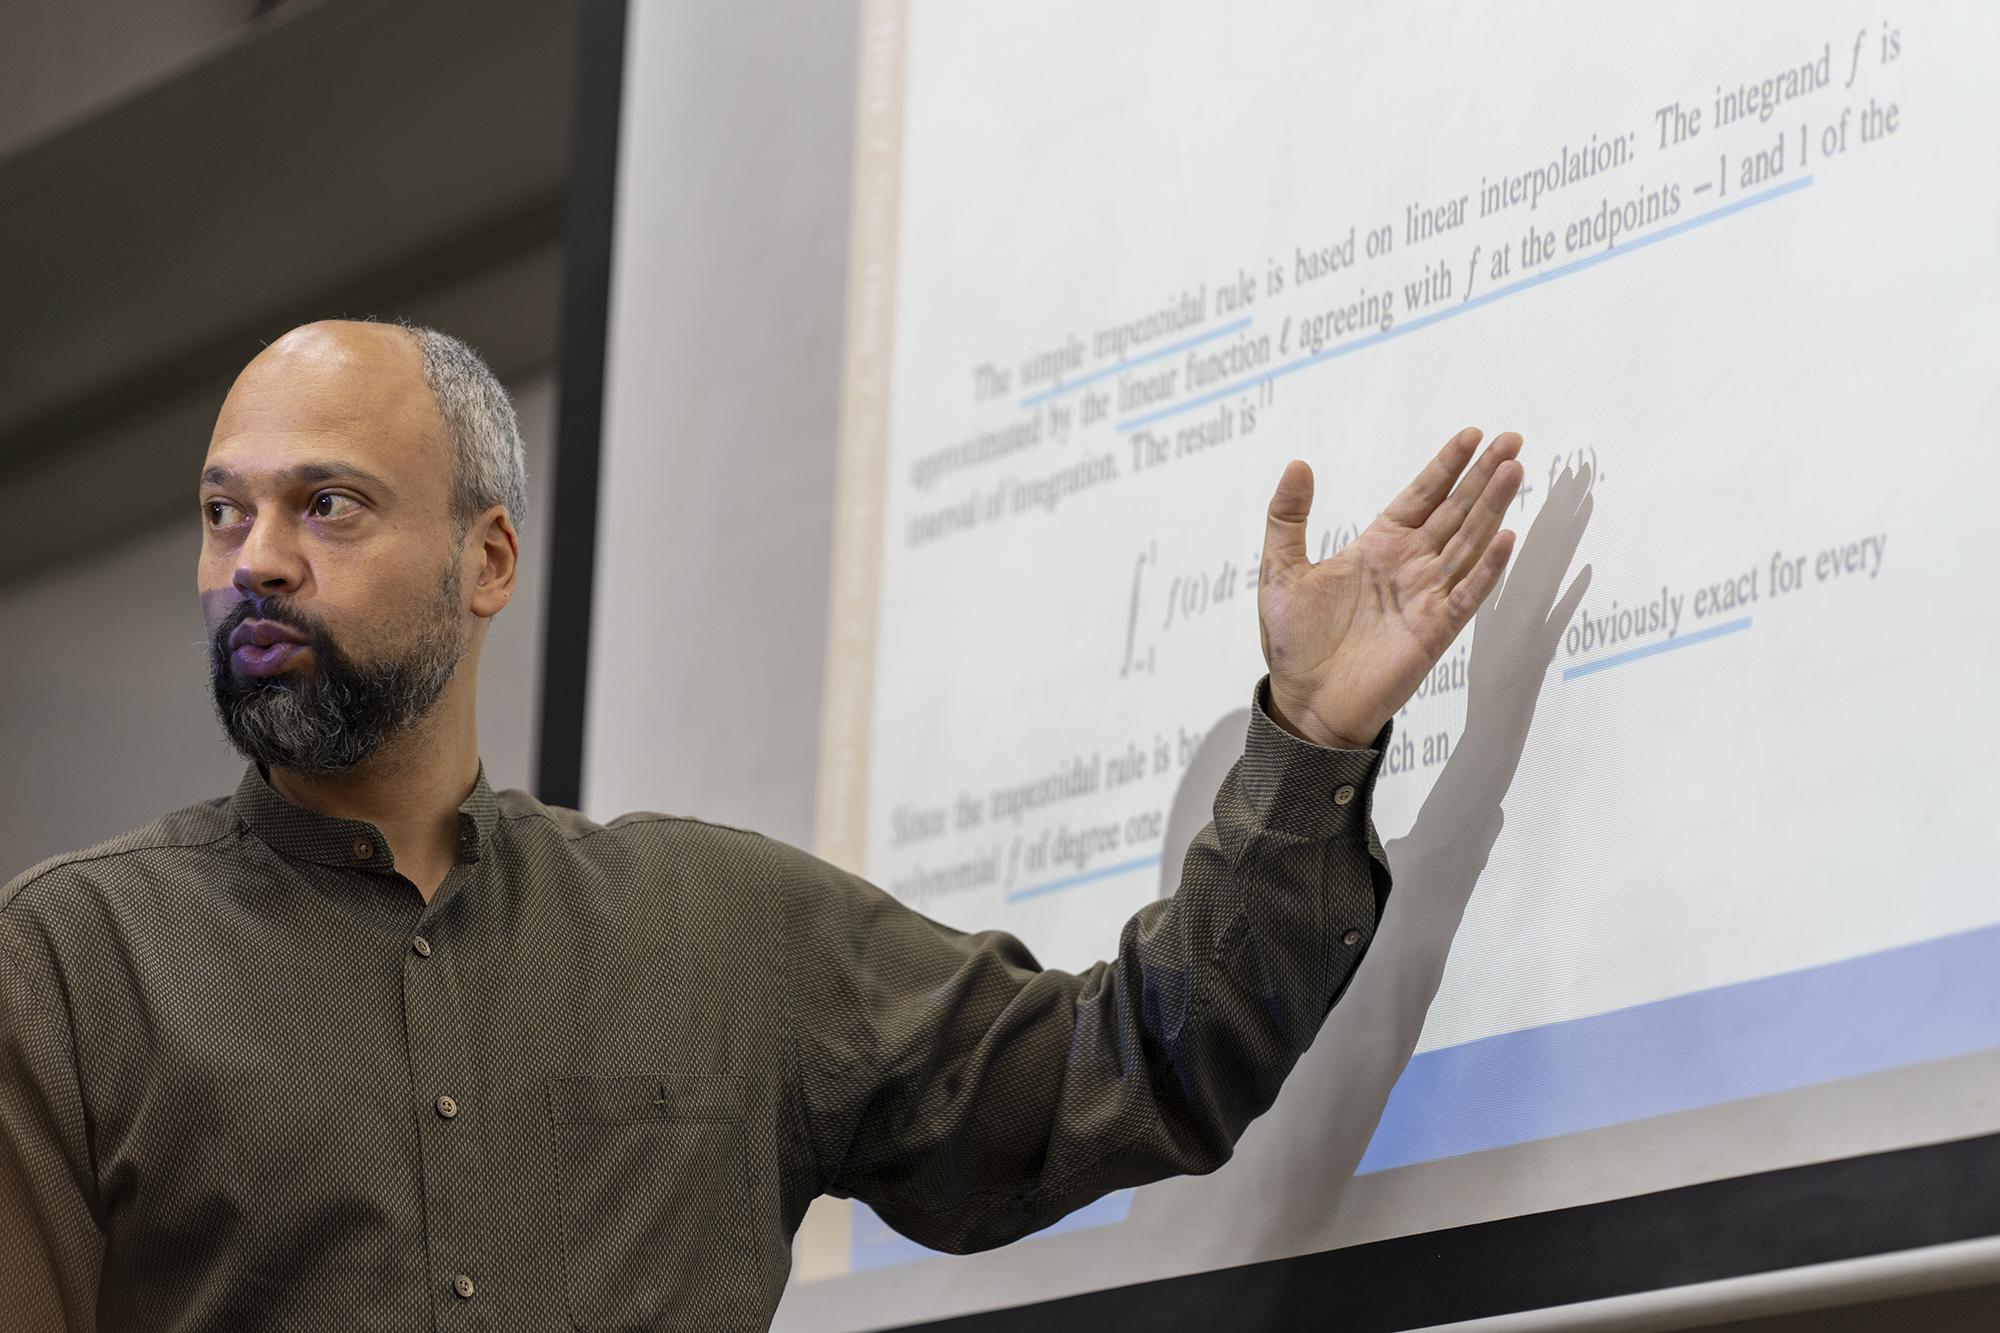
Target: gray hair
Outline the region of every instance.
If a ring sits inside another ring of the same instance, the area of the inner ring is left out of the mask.
[[[476,516],[495,503],[503,504],[517,529],[525,520],[528,506],[525,451],[509,395],[477,352],[461,340],[433,329],[406,323],[399,325],[414,339],[420,351],[427,383],[437,403],[454,455],[450,503],[463,531]]]

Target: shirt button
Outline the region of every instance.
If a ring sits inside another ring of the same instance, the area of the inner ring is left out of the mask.
[[[1348,804],[1354,799],[1357,790],[1351,785],[1341,785],[1333,794],[1334,804],[1344,806]]]
[[[1361,932],[1357,929],[1349,929],[1342,938],[1344,943],[1350,946],[1357,944],[1361,938]]]
[[[358,859],[365,860],[372,858],[374,851],[373,843],[365,839],[357,839],[353,845],[353,853]]]
[[[464,1274],[458,1274],[453,1280],[453,1289],[457,1296],[463,1299],[470,1299],[475,1293],[476,1288],[472,1279]]]
[[[421,935],[414,938],[412,942],[412,948],[417,955],[424,958],[429,958],[433,951],[430,942]]]
[[[448,1095],[443,1095],[438,1097],[435,1104],[436,1110],[439,1116],[446,1119],[454,1118],[458,1113],[459,1108],[454,1098]]]

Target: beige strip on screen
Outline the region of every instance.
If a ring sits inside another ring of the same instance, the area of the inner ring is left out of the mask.
[[[861,17],[834,543],[815,828],[816,853],[836,865],[860,871],[865,849],[868,765],[897,274],[907,0],[864,0]],[[803,1282],[839,1276],[850,1270],[853,1203],[823,1196],[812,1204],[794,1241],[794,1278]]]

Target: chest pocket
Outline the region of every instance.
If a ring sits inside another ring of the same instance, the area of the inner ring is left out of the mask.
[[[755,1270],[762,1248],[753,1242],[745,1131],[746,1080],[737,1074],[665,1074],[554,1078],[548,1084],[556,1164],[562,1178],[565,1283],[572,1326],[593,1332],[759,1328],[762,1276]]]

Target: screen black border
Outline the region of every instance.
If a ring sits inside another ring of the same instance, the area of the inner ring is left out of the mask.
[[[1587,1205],[902,1327],[905,1333],[1042,1333],[1206,1329],[1253,1331],[1336,1327],[1348,1333],[1400,1330],[1541,1309],[1985,1237],[2000,1234],[2000,1134],[1766,1172]]]
[[[550,559],[544,629],[536,788],[545,804],[579,806],[584,756],[589,644],[593,601],[595,551],[627,9],[626,0],[577,0],[578,48],[564,232],[564,280],[558,344],[558,394],[554,504],[549,532]]]

